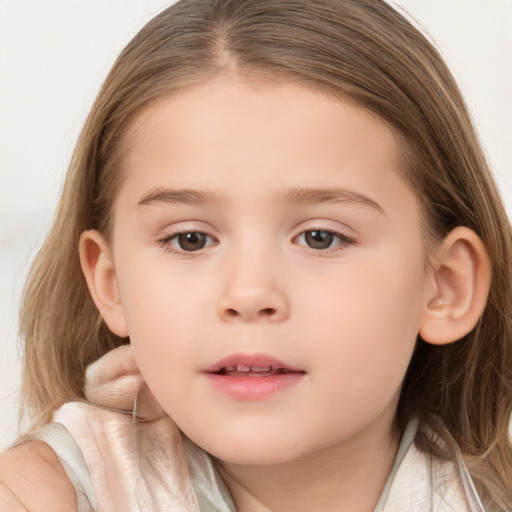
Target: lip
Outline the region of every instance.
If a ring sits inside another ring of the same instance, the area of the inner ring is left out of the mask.
[[[222,359],[202,371],[213,388],[220,393],[239,400],[260,400],[271,397],[300,382],[305,375],[305,371],[291,366],[273,357],[263,354],[233,354]],[[253,368],[260,371],[252,371]]]
[[[293,367],[275,358],[264,354],[253,354],[235,353],[224,358],[218,361],[209,367],[205,368],[202,372],[210,373],[214,373],[218,372],[224,368],[235,366],[258,367],[264,367],[269,366],[275,369],[283,369],[292,372],[302,372],[304,371]]]

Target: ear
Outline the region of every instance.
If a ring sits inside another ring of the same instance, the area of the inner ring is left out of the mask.
[[[490,259],[482,241],[475,232],[465,227],[457,227],[446,236],[432,260],[432,291],[427,298],[420,326],[419,333],[423,340],[432,344],[447,344],[462,338],[474,328],[485,308],[491,282],[492,272]]]
[[[80,239],[79,248],[81,266],[86,280],[89,291],[95,304],[104,320],[112,332],[120,337],[128,337],[128,331],[120,298],[111,252],[109,245],[100,232],[93,230],[82,232]]]

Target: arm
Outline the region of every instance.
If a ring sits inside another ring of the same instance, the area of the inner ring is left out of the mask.
[[[23,512],[77,512],[77,502],[75,490],[53,450],[46,443],[39,441],[34,441],[15,447],[0,455],[0,511]]]

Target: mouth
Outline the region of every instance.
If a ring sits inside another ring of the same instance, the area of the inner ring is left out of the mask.
[[[280,367],[275,368],[271,366],[256,366],[234,365],[226,367],[222,367],[219,371],[215,372],[218,375],[223,375],[231,377],[265,377],[290,373],[296,373],[292,370]]]
[[[213,388],[225,395],[240,400],[260,400],[279,393],[301,381],[306,373],[305,371],[291,366],[270,356],[255,354],[251,355],[243,354],[234,354],[217,362],[203,371]]]
[[[233,354],[224,358],[207,368],[203,372],[236,377],[257,377],[283,374],[286,373],[305,373],[304,371],[289,365],[271,356],[260,354]]]

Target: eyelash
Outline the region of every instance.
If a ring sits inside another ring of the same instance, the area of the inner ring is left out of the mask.
[[[218,242],[214,236],[204,231],[184,230],[170,233],[157,241],[163,247],[166,252],[171,252],[182,256],[191,255],[198,253],[203,249],[212,245],[216,242]],[[320,256],[328,256],[335,252],[339,252],[343,250],[348,246],[355,244],[354,240],[339,232],[329,228],[313,227],[302,231],[291,240],[296,241],[301,237],[305,237],[307,233],[311,233],[318,232],[332,236],[334,239],[338,239],[338,243],[332,247],[328,247],[324,249],[314,248],[304,244],[298,244]],[[188,251],[185,249],[175,247],[172,242],[182,235],[189,235],[191,234],[202,235],[214,241],[214,243],[208,243],[197,250],[192,250]]]
[[[200,252],[202,248],[208,247],[212,245],[211,243],[202,247],[198,250],[193,250],[189,251],[182,249],[177,248],[172,245],[173,240],[177,240],[181,235],[187,235],[192,234],[203,235],[215,241],[216,241],[214,236],[206,232],[197,230],[177,230],[166,235],[162,238],[157,241],[163,247],[166,252],[170,252],[185,256],[188,255],[192,255],[197,252]]]
[[[303,231],[292,239],[295,241],[302,237],[305,237],[307,233],[312,233],[317,232],[330,235],[339,242],[336,245],[323,249],[314,248],[304,244],[301,245],[311,251],[316,255],[327,257],[334,253],[338,253],[351,245],[355,244],[354,240],[339,232],[330,228],[314,227]]]

